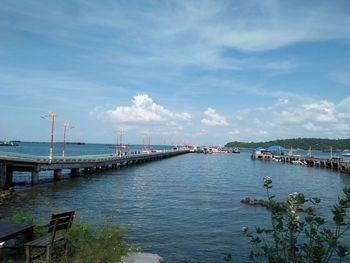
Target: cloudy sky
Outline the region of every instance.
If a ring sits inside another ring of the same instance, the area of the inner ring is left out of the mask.
[[[123,128],[125,132],[125,141],[129,143],[141,143],[145,134],[151,133],[152,143],[182,143],[222,145],[232,140],[249,141],[262,141],[281,138],[310,137],[350,138],[350,1],[286,1],[188,0],[112,1],[90,0],[62,1],[28,0],[24,1],[2,0],[0,7],[0,138],[33,141],[49,141],[50,122],[39,117],[52,110],[57,115],[55,140],[62,140],[63,125],[66,121],[76,127],[69,131],[69,140],[106,143],[114,143],[116,129]]]

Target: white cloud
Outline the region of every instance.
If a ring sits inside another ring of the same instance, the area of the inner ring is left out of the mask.
[[[195,136],[200,136],[207,135],[209,132],[207,130],[203,129],[202,130],[196,133],[195,132]]]
[[[244,120],[251,111],[250,109],[243,109],[236,111],[235,116],[236,119],[239,120]]]
[[[218,113],[215,111],[217,110],[209,107],[208,108],[204,113],[206,116],[206,118],[202,119],[201,122],[206,125],[211,126],[225,126],[229,125],[229,124],[224,116],[222,116]]]
[[[301,123],[305,121],[306,117],[304,114],[304,111],[298,108],[290,108],[288,109],[283,111],[279,114],[280,118],[280,122],[285,123]]]
[[[340,119],[350,119],[350,113],[346,113],[342,112],[343,113],[340,113],[336,116]]]
[[[257,107],[256,110],[260,112],[265,113],[270,111],[274,109],[273,108],[272,106],[267,106],[269,107]]]
[[[119,106],[112,110],[108,110],[102,113],[103,116],[109,120],[127,122],[135,122],[139,121],[146,122],[161,122],[178,120],[179,121],[188,121],[192,118],[191,115],[185,112],[183,113],[175,113],[168,110],[162,106],[157,104],[146,94],[139,94],[133,97],[132,106]]]
[[[339,104],[339,106],[350,111],[350,96],[342,100]]]
[[[28,2],[19,4],[14,1],[8,1],[4,8],[6,14],[10,17],[22,17],[14,23],[6,23],[5,26],[47,37],[61,43],[81,49],[94,50],[98,46],[101,57],[128,63],[148,65],[155,62],[195,65],[211,68],[244,69],[288,70],[294,67],[293,62],[283,59],[276,61],[269,59],[228,59],[223,54],[226,47],[252,51],[266,51],[302,42],[319,41],[334,39],[349,39],[350,35],[348,28],[350,19],[347,12],[347,8],[343,8],[341,3],[336,5],[329,2],[299,5],[293,2],[283,1],[203,1],[199,4],[195,1],[169,1],[159,3],[155,9],[152,5],[122,4],[116,1],[107,5],[102,5],[97,1],[81,2],[79,7],[83,12],[74,15],[63,6],[46,2]],[[120,36],[128,39],[128,46],[132,52],[125,50],[118,52],[115,47],[120,44]],[[106,30],[108,34],[109,41],[105,41],[95,32],[96,28]]]
[[[336,131],[347,132],[349,132],[350,130],[350,125],[346,123],[341,123],[333,125],[332,129]]]
[[[289,107],[289,108],[281,112],[280,116],[281,122],[286,123],[302,123],[306,121],[329,122],[337,122],[336,112],[336,108],[334,104],[325,100],[321,100],[321,101],[314,103],[309,104],[305,104],[301,106],[294,106],[293,108]]]
[[[263,130],[259,130],[258,133],[260,135],[266,135],[269,133],[267,131]]]
[[[256,51],[269,50],[300,42],[319,41],[334,39],[348,39],[350,35],[348,28],[349,19],[346,6],[339,5],[335,5],[325,2],[316,5],[311,2],[302,6],[298,5],[294,2],[278,1],[256,1],[252,2],[242,1],[236,1],[230,6],[229,2],[213,1],[209,1],[199,6],[196,2],[186,1],[182,3],[184,15],[176,18],[185,19],[185,25],[178,31],[192,31],[198,34],[210,43],[214,43],[218,45],[235,47],[241,49],[251,51]],[[186,20],[186,16],[191,17]]]
[[[285,98],[279,98],[277,104],[279,106],[286,106],[289,102],[289,100]]]
[[[241,132],[237,129],[235,129],[227,133],[230,135],[239,135],[240,133]]]
[[[305,130],[312,131],[322,131],[323,129],[323,128],[319,126],[315,126],[313,123],[309,122],[305,124],[304,123],[303,127]]]
[[[317,121],[322,122],[333,122],[337,121],[337,119],[334,114],[335,112],[335,108],[334,104],[325,100],[321,100],[321,101],[317,103],[307,104],[303,105],[304,109],[309,112],[309,115],[314,115],[314,117]],[[313,117],[311,116],[310,116],[308,117]]]

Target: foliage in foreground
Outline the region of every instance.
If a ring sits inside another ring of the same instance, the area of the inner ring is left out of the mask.
[[[350,205],[350,186],[343,189],[345,196],[339,199],[337,203],[331,211],[333,216],[333,228],[327,228],[325,219],[315,213],[317,205],[321,202],[319,198],[314,198],[306,199],[304,195],[299,193],[293,193],[289,195],[287,203],[289,208],[285,213],[274,199],[275,197],[269,191],[272,187],[272,179],[266,175],[263,180],[263,185],[266,190],[268,199],[268,208],[271,213],[271,218],[272,228],[265,228],[255,227],[254,233],[248,228],[243,228],[244,235],[249,238],[252,249],[250,253],[250,259],[255,262],[267,261],[273,263],[306,262],[321,263],[333,261],[337,257],[341,263],[344,258],[349,259],[349,246],[342,243],[342,239],[350,227],[350,218],[346,216]],[[312,203],[314,209],[310,210],[304,215],[299,215],[299,208],[303,207],[306,202]],[[231,261],[231,255],[227,255],[224,260]]]
[[[104,222],[102,227],[97,228],[90,224],[81,222],[80,218],[76,217],[70,230],[66,233],[68,240],[68,247],[69,251],[67,256],[62,251],[56,255],[53,262],[72,263],[97,263],[120,262],[121,257],[133,251],[137,251],[138,249],[127,244],[125,240],[125,237],[127,233],[127,227],[117,224],[114,216],[109,216],[103,219]],[[18,212],[13,218],[15,221],[35,225],[34,230],[34,238],[36,238],[47,234],[47,227],[42,226],[42,222],[34,219],[28,212]]]

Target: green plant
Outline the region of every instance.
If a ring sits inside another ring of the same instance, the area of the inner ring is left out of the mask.
[[[36,219],[34,218],[30,212],[26,211],[20,211],[18,212],[12,216],[12,219],[14,222],[27,224],[32,225],[34,225],[34,229],[33,232],[34,238],[37,238],[47,234],[47,229],[42,220]]]
[[[250,259],[255,262],[267,261],[273,263],[299,263],[297,262],[322,263],[329,262],[338,256],[340,262],[349,255],[349,247],[343,243],[342,239],[349,229],[350,225],[349,218],[347,218],[347,211],[350,206],[350,186],[343,189],[345,196],[339,199],[332,211],[334,228],[328,228],[324,218],[316,214],[317,204],[321,203],[319,198],[314,198],[306,199],[304,195],[299,193],[293,193],[289,195],[287,203],[287,212],[283,211],[270,193],[272,186],[272,179],[266,175],[263,180],[263,185],[266,190],[268,201],[268,208],[271,214],[271,228],[266,228],[256,227],[254,232],[247,228],[243,228],[244,235],[249,238],[249,242],[252,247],[250,254]],[[313,209],[303,210],[307,213],[302,215],[298,213],[308,201],[313,205]],[[223,259],[230,261],[230,257],[227,256]]]
[[[128,227],[118,224],[115,216],[107,216],[102,219],[98,217],[97,220],[103,223],[98,227],[82,221],[82,219],[76,216],[70,229],[66,234],[68,241],[68,254],[66,255],[61,251],[60,253],[56,253],[56,256],[53,260],[53,262],[66,263],[77,263],[81,262],[88,263],[97,263],[120,262],[122,256],[134,251],[139,251],[139,249],[128,244],[125,239],[127,233]],[[34,225],[34,234],[35,238],[47,234],[47,227],[39,226],[42,225],[41,220],[34,219],[30,213],[22,211],[15,214],[12,219],[17,222],[30,224]]]
[[[127,244],[125,240],[125,237],[127,233],[127,227],[117,224],[113,218],[109,216],[106,217],[102,226],[98,228],[94,227],[90,224],[86,223],[81,223],[80,219],[76,219],[72,227],[68,232],[69,248],[69,256],[60,259],[60,262],[92,263],[107,262],[120,262],[121,257],[133,251],[137,251],[138,249]]]

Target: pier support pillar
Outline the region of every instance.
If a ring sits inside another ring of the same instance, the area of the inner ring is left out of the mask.
[[[70,172],[71,177],[74,177],[78,175],[79,171],[79,169],[78,168],[75,168],[71,169],[71,174]]]
[[[62,170],[60,169],[55,169],[54,172],[54,180],[58,180],[61,179],[62,174]]]
[[[33,185],[38,184],[39,180],[39,170],[36,166],[32,171],[31,180],[31,184]]]
[[[10,170],[8,168],[6,164],[0,164],[0,188],[3,189],[8,189],[12,184],[12,176],[13,172]]]
[[[84,168],[84,175],[88,175],[92,173],[92,168]]]
[[[7,166],[6,173],[6,185],[7,187],[11,187],[13,183],[13,170],[8,167]]]

